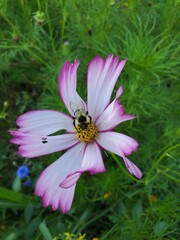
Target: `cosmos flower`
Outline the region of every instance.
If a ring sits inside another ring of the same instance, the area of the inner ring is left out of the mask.
[[[124,109],[118,99],[124,90],[121,85],[116,93],[115,99],[111,102],[110,101],[113,90],[117,80],[127,60],[119,61],[119,57],[115,57],[111,54],[105,60],[99,56],[96,57],[89,63],[87,75],[87,102],[86,104],[76,91],[76,81],[77,69],[80,62],[77,60],[72,63],[66,61],[61,69],[58,80],[58,85],[60,96],[69,111],[70,116],[54,110],[39,110],[31,111],[19,116],[16,123],[20,127],[15,131],[10,130],[10,133],[14,138],[10,140],[12,143],[20,145],[18,151],[22,157],[32,158],[67,149],[65,153],[42,172],[37,181],[35,189],[35,195],[42,197],[44,207],[51,205],[54,211],[60,208],[64,214],[70,210],[74,195],[76,184],[82,173],[87,172],[94,174],[101,173],[106,171],[101,152],[101,148],[114,153],[122,158],[128,171],[133,175],[140,179],[142,174],[138,167],[126,157],[138,148],[138,142],[132,138],[126,135],[112,131],[117,125],[125,121],[135,118],[134,116],[124,113]],[[66,130],[66,133],[54,136],[53,134],[60,130]]]
[[[27,176],[29,172],[29,168],[25,165],[22,165],[17,169],[16,174],[19,178],[24,179],[26,176],[27,178]]]

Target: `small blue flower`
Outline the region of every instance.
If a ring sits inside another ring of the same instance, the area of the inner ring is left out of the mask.
[[[21,166],[17,169],[16,175],[20,178],[23,179],[27,176],[29,172],[29,168],[25,165],[23,165]]]
[[[29,179],[30,180],[26,180],[24,183],[25,188],[26,187],[30,187],[32,183],[33,182]]]

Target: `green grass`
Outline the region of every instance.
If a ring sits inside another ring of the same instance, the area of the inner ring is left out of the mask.
[[[40,0],[34,1],[18,0],[14,1],[6,0],[0,0],[0,7],[0,123],[0,167],[1,171],[0,206],[2,217],[0,225],[0,238],[4,240],[26,240],[30,239],[39,240],[74,240],[99,238],[101,240],[177,240],[180,234],[178,224],[178,189],[180,181],[179,174],[179,145],[180,131],[178,125],[180,121],[179,116],[180,107],[179,102],[179,62],[180,47],[179,20],[180,4],[179,0],[169,1],[162,0],[141,1],[83,0],[54,0],[50,1]],[[57,76],[60,68],[66,60],[80,59],[81,63],[78,72],[78,89],[81,96],[86,100],[86,75],[88,62],[97,55],[105,57],[111,53],[129,59],[115,89],[121,84],[124,88],[124,92],[120,100],[125,107],[126,112],[138,116],[135,120],[124,123],[117,127],[117,131],[130,135],[140,142],[140,148],[130,157],[143,172],[143,180],[138,180],[128,174],[120,159],[109,153],[103,153],[107,172],[93,176],[85,173],[78,182],[72,209],[67,215],[62,215],[60,211],[53,212],[50,207],[44,210],[40,198],[34,196],[34,187],[37,177],[43,169],[58,158],[63,153],[57,153],[33,159],[24,159],[19,157],[17,153],[17,147],[7,142],[10,138],[6,130],[16,127],[15,122],[18,116],[26,111],[38,109],[55,109],[63,112],[67,111],[59,98],[57,86]],[[21,181],[21,188],[20,192],[15,191],[16,169],[25,162],[30,168],[29,178],[32,182],[32,187],[26,188]]]

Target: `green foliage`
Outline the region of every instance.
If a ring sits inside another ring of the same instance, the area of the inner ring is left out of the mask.
[[[4,240],[26,240],[30,239],[39,240],[77,240],[88,239],[137,240],[148,239],[153,240],[178,239],[179,234],[178,221],[178,194],[177,190],[179,185],[179,143],[180,131],[178,127],[179,121],[179,49],[179,17],[180,5],[179,1],[150,1],[130,0],[126,1],[100,0],[94,1],[72,0],[57,0],[47,1],[43,0],[31,1],[19,0],[15,1],[0,0],[0,92],[1,96],[0,107],[0,125],[1,129],[0,142],[0,164],[2,184],[0,188],[0,210],[2,214],[2,219],[0,225],[0,238]],[[35,159],[23,159],[18,156],[16,147],[8,143],[9,137],[7,130],[14,128],[17,117],[24,112],[36,109],[55,109],[63,112],[67,111],[59,98],[57,86],[57,77],[60,68],[66,60],[73,61],[78,58],[82,61],[78,71],[78,90],[81,96],[86,100],[86,74],[88,62],[98,54],[105,57],[112,53],[128,60],[116,88],[123,84],[124,92],[120,100],[125,107],[126,112],[136,115],[137,119],[121,124],[116,130],[136,138],[140,143],[139,150],[130,157],[142,170],[144,175],[142,180],[137,180],[126,171],[121,159],[110,153],[104,153],[104,161],[108,172],[92,176],[84,174],[78,183],[74,201],[71,211],[66,215],[62,215],[60,211],[54,212],[49,207],[44,210],[40,198],[34,196],[34,187],[37,178],[44,168],[57,159],[63,153],[57,153]],[[16,169],[23,164],[27,164],[30,170],[29,178],[20,181],[16,176]],[[26,180],[31,180],[31,186],[25,186]]]

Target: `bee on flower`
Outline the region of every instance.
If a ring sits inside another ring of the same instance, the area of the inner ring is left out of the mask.
[[[136,118],[132,115],[124,113],[124,109],[118,100],[124,90],[121,85],[116,93],[115,99],[111,102],[111,97],[114,87],[121,72],[127,60],[119,61],[119,57],[115,57],[111,54],[105,60],[99,56],[96,57],[89,63],[87,75],[87,104],[76,91],[76,83],[77,69],[80,62],[77,60],[72,63],[66,61],[60,71],[58,79],[58,87],[61,98],[69,112],[70,116],[54,110],[39,110],[31,111],[19,116],[16,123],[20,127],[15,131],[10,130],[10,134],[14,137],[10,141],[15,144],[20,145],[18,151],[21,157],[32,158],[68,149],[65,153],[42,172],[37,181],[35,189],[35,195],[42,197],[44,207],[51,205],[54,212],[60,207],[64,215],[70,210],[74,196],[76,184],[82,173],[87,172],[94,174],[101,173],[106,171],[103,161],[101,148],[114,153],[122,158],[129,173],[140,179],[142,177],[142,173],[136,165],[126,157],[136,150],[138,146],[138,142],[132,138],[126,135],[112,131],[116,126],[125,121]],[[66,130],[65,134],[53,136],[52,134],[60,130]]]

